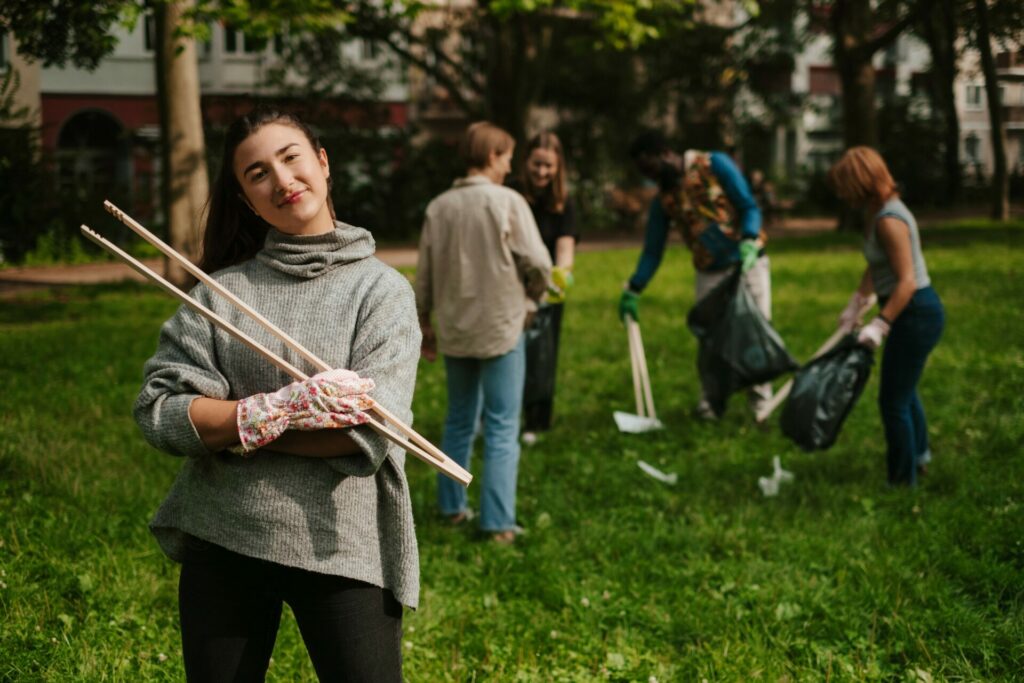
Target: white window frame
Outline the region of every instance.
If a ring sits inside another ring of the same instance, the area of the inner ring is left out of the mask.
[[[984,104],[984,86],[977,84],[967,84],[965,87],[965,108],[975,110],[979,110],[983,108]],[[972,94],[976,96],[974,101],[972,101]]]
[[[981,143],[981,138],[973,131],[964,138],[964,157],[967,162],[973,164],[982,164]],[[972,147],[974,148],[972,153]]]

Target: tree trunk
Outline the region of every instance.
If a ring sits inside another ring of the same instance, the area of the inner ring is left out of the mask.
[[[185,14],[194,4],[194,0],[173,0],[156,4],[158,38],[157,67],[158,96],[161,116],[162,162],[162,194],[168,238],[171,246],[194,262],[198,260],[201,237],[199,228],[201,217],[209,192],[201,111],[197,52],[194,39],[175,35],[176,29]],[[168,261],[165,269],[168,279],[180,286],[189,285],[191,276],[177,264]]]
[[[872,62],[873,51],[866,48],[871,36],[872,24],[872,12],[869,0],[840,0],[833,8],[833,36],[835,47],[835,60],[842,88],[842,119],[844,148],[865,145],[877,148],[879,139],[875,95],[875,74]]]
[[[962,175],[959,156],[960,132],[955,96],[955,81],[957,74],[957,52],[955,44],[958,33],[953,0],[943,0],[937,11],[925,16],[923,23],[923,33],[929,48],[932,60],[932,103],[940,115],[944,129],[944,173],[945,185],[941,200],[946,204],[954,204],[960,197],[962,185]]]
[[[491,120],[509,132],[521,146],[525,145],[529,115],[532,105],[536,102],[545,81],[545,74],[550,53],[551,30],[538,18],[518,13],[506,18],[499,18],[489,14],[486,20],[491,37],[488,45],[487,66],[487,86],[485,107]]]
[[[992,182],[992,202],[991,215],[994,219],[1004,221],[1009,220],[1009,180],[1006,153],[1006,136],[1002,120],[1001,101],[995,64],[992,52],[988,13],[987,0],[975,0],[975,8],[978,22],[976,37],[977,46],[981,55],[984,75],[991,131],[991,142],[993,151],[994,167]]]

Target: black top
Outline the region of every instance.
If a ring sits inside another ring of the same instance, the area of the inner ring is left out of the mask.
[[[554,264],[556,256],[556,242],[560,237],[571,236],[577,243],[579,239],[579,233],[576,228],[574,210],[571,198],[567,197],[565,203],[563,213],[555,213],[542,204],[529,203],[543,241]],[[525,196],[519,183],[512,183],[511,186]]]

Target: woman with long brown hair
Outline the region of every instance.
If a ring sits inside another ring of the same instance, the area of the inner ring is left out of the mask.
[[[554,265],[552,271],[553,291],[534,317],[527,335],[527,364],[523,411],[524,419],[522,440],[529,445],[536,441],[536,432],[549,430],[552,418],[560,334],[566,293],[574,284],[573,272],[575,248],[579,235],[575,222],[575,212],[568,193],[566,164],[562,144],[555,133],[549,131],[537,134],[529,140],[521,173],[515,186],[526,198],[532,211],[542,238]]]
[[[928,355],[941,337],[945,318],[943,305],[934,289],[924,259],[916,220],[901,199],[885,161],[874,149],[861,146],[848,149],[829,171],[829,180],[840,199],[850,206],[864,211],[866,216],[863,250],[867,265],[859,285],[840,317],[840,325],[852,330],[859,324],[858,313],[872,292],[878,296],[880,309],[878,315],[858,331],[858,342],[876,350],[888,336],[882,358],[879,404],[887,445],[888,480],[891,484],[914,485],[931,458],[925,414],[917,389]]]
[[[285,602],[292,610],[320,680],[401,681],[401,606],[417,607],[419,586],[418,557],[403,451],[362,425],[370,396],[408,423],[420,342],[413,292],[403,276],[374,257],[374,241],[368,231],[336,220],[329,195],[330,171],[327,154],[312,131],[293,114],[258,109],[235,122],[227,132],[220,174],[214,185],[205,230],[203,265],[211,276],[336,369],[290,385],[286,374],[185,306],[164,324],[156,353],[145,365],[145,382],[135,404],[136,419],[149,443],[182,459],[181,471],[150,525],[164,552],[180,563],[179,602],[185,671],[189,681],[264,680]],[[303,361],[229,302],[200,283],[191,295],[294,365]]]

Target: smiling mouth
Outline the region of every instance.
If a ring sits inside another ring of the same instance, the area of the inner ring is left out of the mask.
[[[306,190],[298,190],[287,195],[279,205],[279,208],[289,204],[293,204],[298,202],[301,198],[305,191]]]

